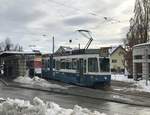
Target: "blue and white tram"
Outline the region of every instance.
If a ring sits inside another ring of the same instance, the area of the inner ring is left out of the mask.
[[[72,55],[74,54],[68,55],[59,55],[53,56],[53,70],[52,68],[53,74],[49,75],[49,78],[52,79],[62,81],[70,84],[74,84],[78,85],[91,87],[95,86],[104,85],[109,85],[111,81],[110,65],[109,56],[107,57],[102,57],[98,54],[90,54],[82,53],[84,54]]]

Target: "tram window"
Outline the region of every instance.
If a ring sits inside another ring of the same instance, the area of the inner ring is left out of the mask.
[[[72,59],[72,69],[77,69],[77,59]]]
[[[89,58],[88,61],[88,72],[98,72],[98,63],[97,58]]]
[[[81,57],[78,61],[77,59],[77,72],[86,73],[86,60],[83,60]]]
[[[99,59],[100,61],[100,71],[103,72],[109,72],[110,70],[110,66],[109,59],[107,58],[101,58]]]
[[[60,61],[57,60],[56,63],[56,67],[55,65],[57,71],[58,70],[60,69]]]
[[[60,66],[62,66],[59,68],[64,69],[65,69],[65,62],[61,62]]]
[[[67,69],[71,69],[72,65],[71,62],[65,62],[66,68]]]
[[[43,67],[42,65],[42,67],[45,69],[49,68],[49,59],[43,59],[42,62]]]

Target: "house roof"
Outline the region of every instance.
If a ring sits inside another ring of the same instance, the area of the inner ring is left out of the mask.
[[[110,55],[114,54],[119,48],[123,49],[125,52],[125,50],[120,44],[118,47],[112,48],[112,51],[110,51]]]
[[[72,51],[72,48],[65,46],[60,46],[56,52],[57,54],[57,52],[61,52]]]

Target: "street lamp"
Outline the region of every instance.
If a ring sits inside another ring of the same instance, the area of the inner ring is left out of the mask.
[[[49,66],[50,68],[50,72],[49,72],[51,77],[52,75],[53,77],[53,57],[55,48],[54,41],[54,35],[52,38],[53,43],[52,41],[52,54],[49,59],[50,61],[49,65],[50,64]],[[43,34],[43,37],[46,37],[48,35]]]
[[[53,43],[52,41],[52,54],[54,54],[55,46],[54,39],[54,35],[52,38]],[[43,37],[47,37],[47,35],[45,34],[42,35]]]

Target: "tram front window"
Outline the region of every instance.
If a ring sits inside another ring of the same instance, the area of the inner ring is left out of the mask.
[[[97,58],[89,58],[88,61],[88,72],[98,72],[98,63]]]
[[[100,72],[109,72],[110,70],[110,66],[109,59],[107,58],[101,58],[99,59],[100,63]]]

